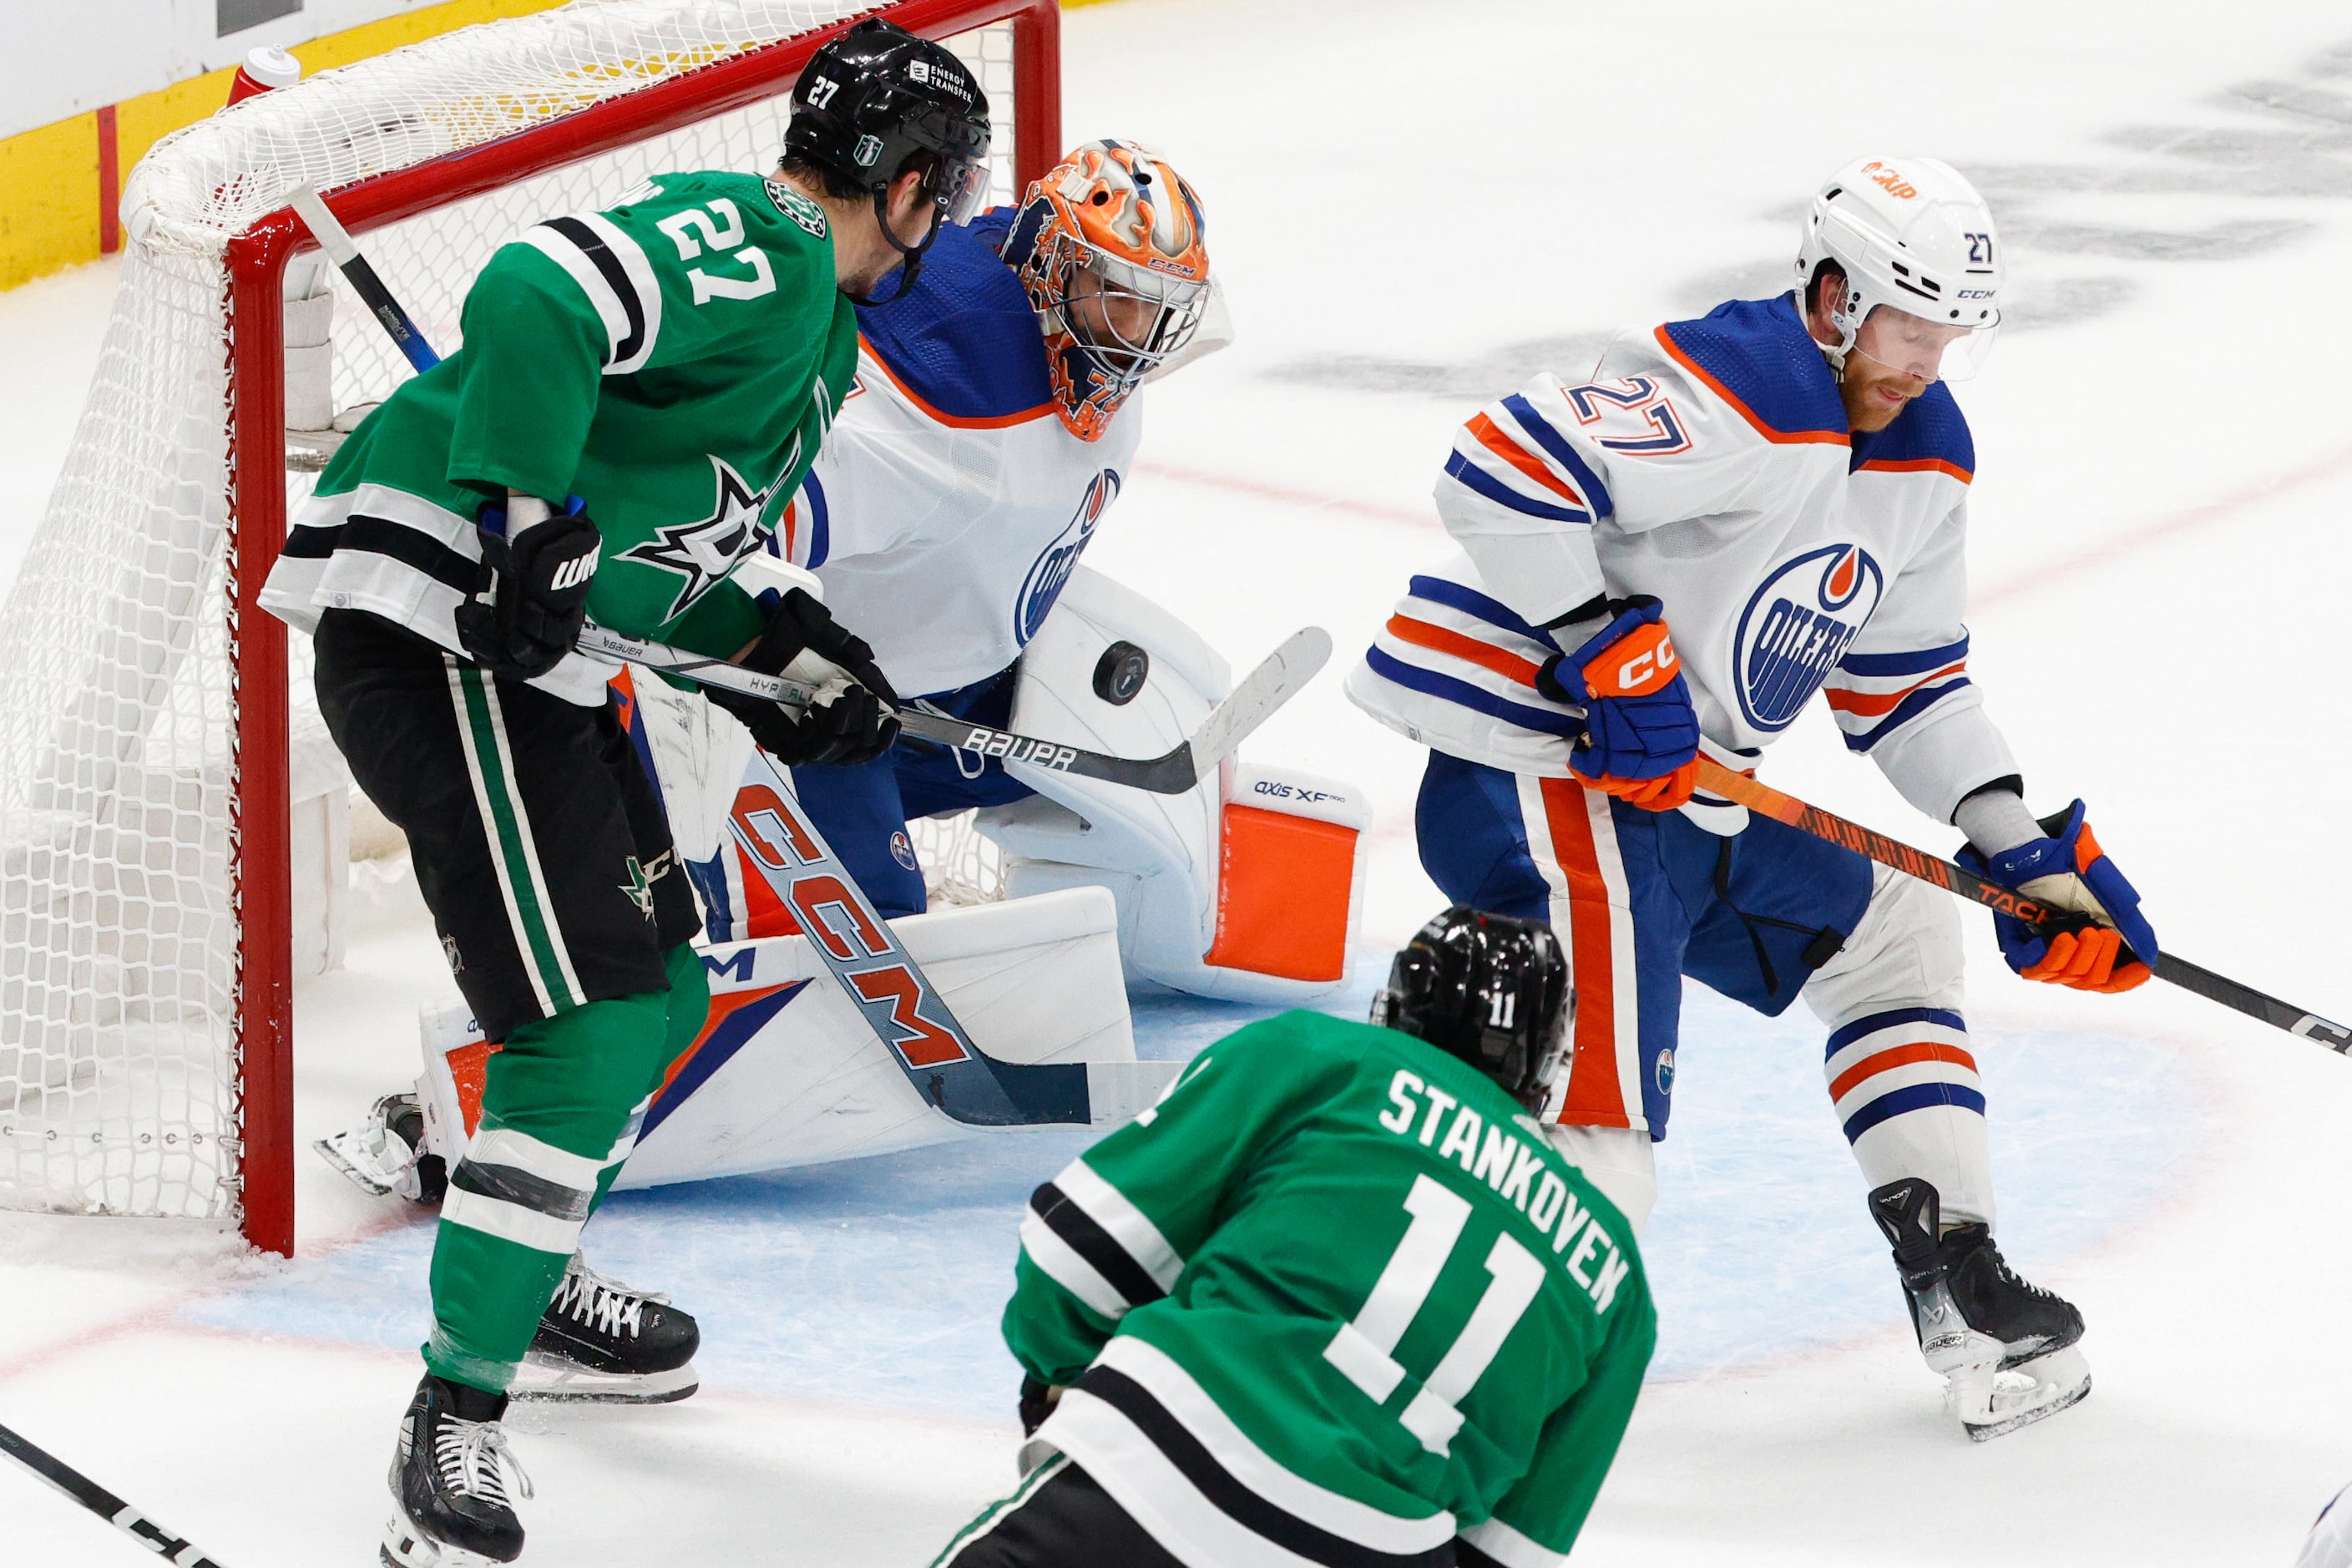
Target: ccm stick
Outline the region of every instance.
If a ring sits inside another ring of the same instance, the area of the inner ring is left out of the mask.
[[[1330,638],[1321,628],[1307,627],[1292,635],[1230,694],[1187,740],[1158,758],[1129,759],[1003,731],[908,706],[897,710],[903,731],[910,736],[984,757],[993,756],[1161,794],[1184,794],[1319,670],[1331,654]],[[289,201],[394,342],[420,374],[439,363],[438,356],[314,188],[305,185],[289,194]],[[590,655],[632,663],[748,695],[803,706],[817,694],[809,687],[760,675],[719,660],[590,626],[577,646]]]
[[[1952,861],[1935,857],[1774,789],[1704,756],[1699,759],[1698,785],[1765,816],[2009,916],[2039,926],[2061,918],[2021,896],[1982,879]],[[2320,1043],[2339,1053],[2352,1054],[2352,1030],[2165,952],[2154,966],[2155,976],[2273,1026]]]
[[[181,1568],[221,1568],[220,1564],[191,1543],[150,1521],[131,1506],[5,1426],[0,1426],[0,1449],[53,1488],[135,1540],[144,1551]]]

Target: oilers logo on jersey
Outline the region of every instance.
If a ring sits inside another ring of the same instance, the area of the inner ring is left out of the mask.
[[[1785,730],[1821,688],[1874,612],[1884,590],[1884,574],[1877,562],[1857,544],[1840,542],[1810,549],[1773,569],[1752,593],[1736,625],[1734,660],[1738,700],[1747,721],[1760,731]]]
[[[1088,485],[1070,522],[1035,559],[1015,600],[1014,632],[1016,643],[1024,647],[1041,627],[1066,586],[1105,512],[1120,489],[1120,477],[1115,469],[1103,468]]]

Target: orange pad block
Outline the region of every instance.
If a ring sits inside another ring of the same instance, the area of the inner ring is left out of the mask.
[[[1218,920],[1215,939],[1204,960],[1209,964],[1300,981],[1337,982],[1344,972],[1358,831],[1343,826],[1230,803],[1223,809]]]
[[[501,1047],[498,1043],[474,1040],[446,1052],[446,1060],[457,1090],[467,1138],[472,1137],[478,1129],[488,1058]]]

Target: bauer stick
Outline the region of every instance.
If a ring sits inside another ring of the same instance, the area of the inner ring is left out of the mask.
[[[991,728],[908,703],[895,710],[905,734],[980,757],[994,757],[1165,795],[1185,794],[1321,669],[1332,647],[1325,630],[1309,626],[1296,632],[1246,676],[1185,740],[1156,758],[1127,758]],[[630,663],[743,695],[803,707],[819,697],[815,689],[778,677],[761,675],[723,660],[625,636],[593,625],[585,627],[576,647],[584,654]]]
[[[1697,778],[1701,787],[1780,822],[2036,927],[2052,925],[2063,917],[1950,861],[1931,855],[1774,789],[1702,755]],[[2340,1053],[2352,1055],[2352,1030],[2165,952],[2152,966],[2157,977],[2271,1026],[2317,1041]]]
[[[191,1543],[150,1521],[131,1506],[5,1426],[0,1426],[0,1449],[52,1487],[139,1542],[142,1549],[181,1568],[221,1568],[220,1564]]]
[[[973,1042],[949,1005],[822,836],[771,758],[756,752],[752,776],[739,791],[730,818],[730,833],[752,868],[794,918],[805,938],[917,1091],[946,1116],[966,1125],[997,1127],[1119,1121],[1163,1086],[1176,1064],[1136,1062],[1014,1064],[990,1058]]]
[[[1243,680],[1185,741],[1157,758],[1129,759],[996,730],[908,705],[896,710],[904,733],[981,757],[993,756],[1161,794],[1184,794],[1320,670],[1332,650],[1328,634],[1311,626],[1294,634]],[[814,689],[721,661],[590,625],[577,643],[581,651],[651,668],[747,695],[804,706],[815,696]],[[438,357],[313,187],[297,188],[288,199],[398,347],[420,374],[439,363]]]

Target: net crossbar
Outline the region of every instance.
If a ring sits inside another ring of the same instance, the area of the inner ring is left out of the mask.
[[[0,1206],[236,1221],[257,1246],[292,1249],[290,775],[332,769],[287,738],[320,738],[301,654],[253,603],[310,479],[285,427],[286,331],[297,294],[325,289],[286,196],[304,184],[321,190],[436,347],[452,349],[464,293],[490,252],[541,218],[607,204],[646,175],[683,168],[766,169],[782,146],[788,89],[810,51],[849,19],[876,12],[956,50],[981,76],[998,129],[992,195],[1007,200],[1060,152],[1054,0],[576,0],[551,12],[463,29],[256,98],[160,141],[125,184],[121,279],[90,391],[66,462],[0,625]],[[348,417],[390,394],[408,370],[355,300],[338,290],[331,308],[331,403]]]

